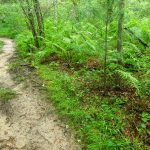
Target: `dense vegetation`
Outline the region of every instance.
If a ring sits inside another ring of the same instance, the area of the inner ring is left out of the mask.
[[[19,56],[23,58],[23,62],[31,65],[36,68],[36,75],[39,76],[48,92],[49,100],[53,102],[61,116],[69,125],[69,127],[75,130],[78,141],[84,149],[90,150],[109,149],[149,149],[150,143],[150,47],[150,4],[149,0],[144,0],[140,1],[134,0],[129,0],[123,5],[124,0],[65,0],[56,0],[52,1],[40,1],[38,12],[33,2],[29,5],[10,2],[6,3],[2,2],[0,9],[0,36],[5,36],[15,38],[17,45],[17,51]],[[43,20],[40,19],[41,12]],[[36,4],[37,0],[33,0]]]

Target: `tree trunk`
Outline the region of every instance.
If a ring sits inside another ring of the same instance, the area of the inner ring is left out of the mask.
[[[55,25],[57,25],[58,21],[58,0],[54,0],[54,17]]]
[[[29,0],[26,0],[27,6],[26,15],[27,13],[29,25],[34,39],[35,45],[38,49],[40,46],[38,38],[38,34],[37,34],[35,21],[34,16],[31,5],[29,2]]]
[[[123,34],[124,26],[123,28],[124,22],[124,12],[125,4],[125,0],[120,0],[119,5],[119,12],[118,27],[118,31],[117,46],[117,52],[119,53],[119,57],[118,62],[120,64],[122,64],[122,54],[121,54],[123,50]]]
[[[76,0],[72,0],[72,1],[74,8],[74,12],[76,20],[79,21],[79,17],[78,4]]]
[[[28,27],[31,31],[33,36],[35,47],[39,48],[40,46],[40,38],[45,36],[44,31],[44,24],[43,17],[40,5],[39,0],[19,0],[19,2],[25,16],[27,25]]]
[[[114,2],[114,0],[107,0],[107,5],[106,16],[105,31],[105,46],[104,61],[104,95],[106,95],[107,91],[107,61],[108,47],[108,28],[110,21],[111,23],[112,10]]]
[[[44,33],[44,23],[42,14],[40,5],[39,0],[33,0],[34,4],[34,9],[36,16],[38,26],[38,30],[39,36],[44,37],[45,36]]]

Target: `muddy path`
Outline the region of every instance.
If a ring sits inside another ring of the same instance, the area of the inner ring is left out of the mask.
[[[14,99],[8,102],[7,106],[4,109],[4,106],[0,104],[0,150],[80,150],[80,148],[75,144],[74,139],[72,135],[66,131],[65,125],[60,121],[55,113],[54,108],[46,102],[41,99],[39,92],[35,89],[29,84],[26,88],[21,84],[17,84],[11,79],[11,75],[9,74],[8,69],[9,59],[13,56],[14,50],[14,43],[12,40],[4,38],[0,38],[0,40],[4,42],[3,52],[0,56],[0,86],[11,88],[13,90],[15,90],[18,96]]]

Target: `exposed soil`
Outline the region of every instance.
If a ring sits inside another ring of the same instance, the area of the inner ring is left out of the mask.
[[[4,38],[0,38],[0,40],[4,42],[3,52],[0,56],[0,86],[6,87],[16,91],[17,95],[16,99],[11,100],[4,105],[0,101],[0,150],[80,150],[80,148],[75,142],[73,135],[66,129],[66,125],[60,121],[55,113],[55,109],[52,106],[42,99],[38,90],[32,87],[32,83],[28,84],[26,88],[24,87],[23,83],[17,84],[11,79],[11,75],[9,74],[8,69],[9,59],[13,56],[14,52],[14,43],[12,40]]]

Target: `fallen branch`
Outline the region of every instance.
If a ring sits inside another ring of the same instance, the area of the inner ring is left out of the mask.
[[[149,47],[149,46],[144,40],[139,37],[130,29],[126,27],[124,29],[136,38],[145,48],[145,49]]]

